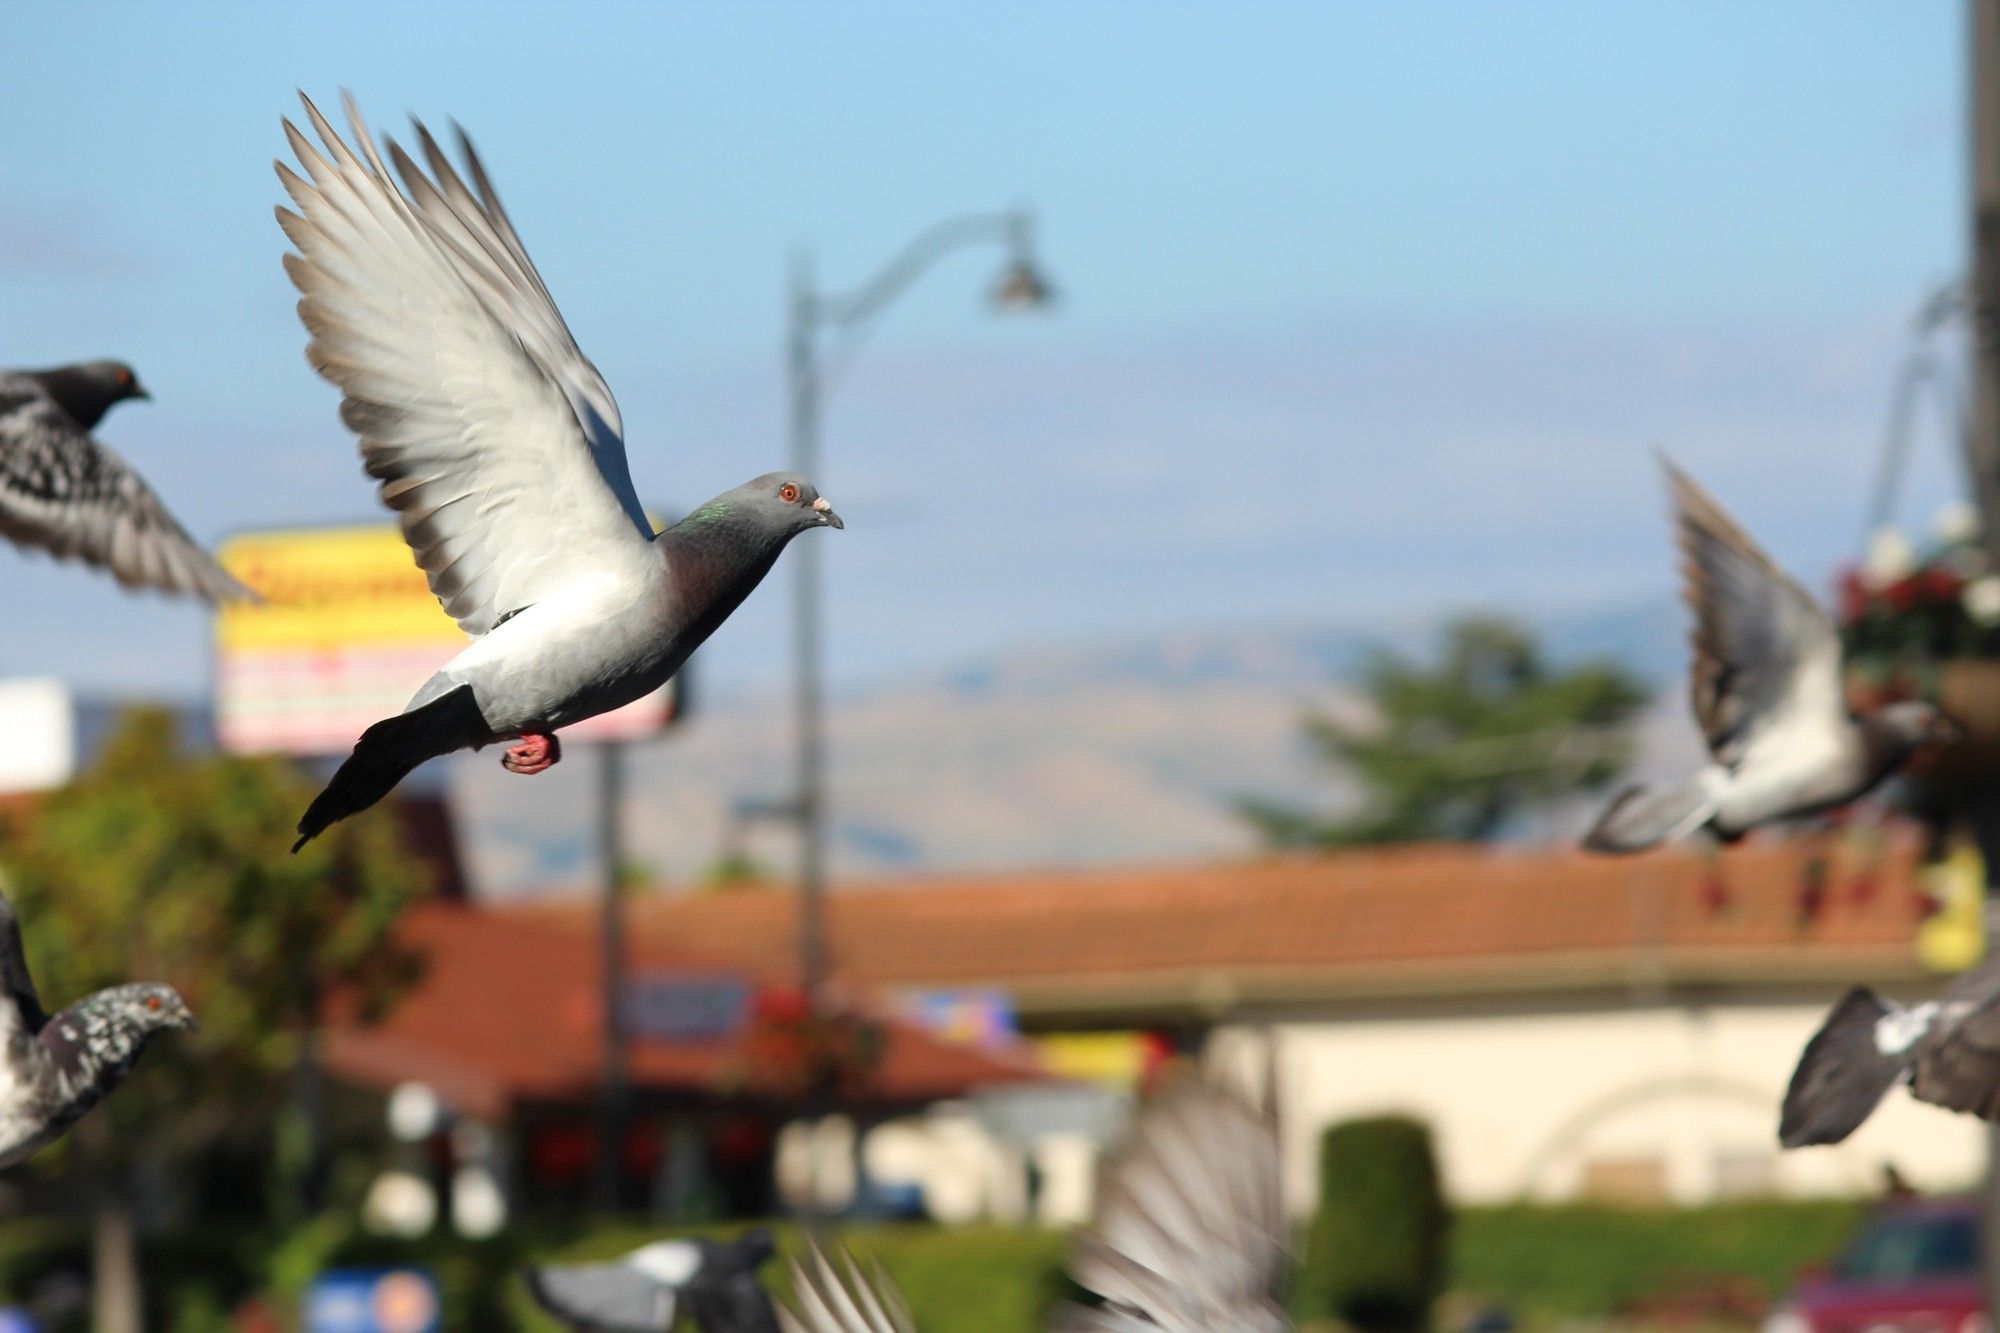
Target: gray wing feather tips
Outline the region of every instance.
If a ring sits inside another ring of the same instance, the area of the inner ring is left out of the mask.
[[[843,1252],[839,1268],[815,1241],[804,1264],[794,1257],[790,1265],[796,1307],[782,1303],[777,1306],[780,1322],[787,1333],[915,1333],[915,1326],[895,1284],[877,1264],[868,1275],[863,1273],[850,1254]]]

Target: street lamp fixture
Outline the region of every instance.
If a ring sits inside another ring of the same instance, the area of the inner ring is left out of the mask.
[[[1033,259],[1033,217],[1024,209],[947,218],[920,233],[865,283],[846,292],[829,294],[817,289],[808,257],[800,255],[794,266],[789,304],[788,341],[791,467],[815,480],[822,418],[824,343],[828,334],[842,335],[851,347],[867,325],[938,259],[957,250],[996,243],[1005,249],[1006,263],[989,296],[996,312],[1047,308],[1054,301],[1053,288]],[[794,547],[795,599],[795,657],[796,797],[792,807],[799,824],[799,976],[811,1015],[828,1012],[824,991],[829,969],[824,910],[827,858],[819,543],[805,542]],[[818,1087],[812,1096],[821,1101],[826,1090]]]

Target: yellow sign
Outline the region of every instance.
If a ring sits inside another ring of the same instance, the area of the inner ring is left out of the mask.
[[[1045,1070],[1058,1077],[1125,1087],[1136,1085],[1147,1070],[1157,1046],[1145,1034],[1133,1031],[1047,1034],[1033,1040]]]
[[[224,567],[265,599],[262,603],[227,603],[215,619],[215,700],[219,740],[228,751],[306,755],[345,754],[368,724],[401,711],[416,690],[467,643],[467,637],[441,608],[394,524],[244,534],[225,542],[216,553]],[[633,739],[651,734],[673,718],[672,684],[627,707],[566,729],[564,735],[581,740]]]
[[[1976,847],[1963,841],[1940,860],[1923,867],[1919,872],[1925,889],[1940,907],[1917,928],[1916,951],[1920,963],[1929,970],[1944,973],[1962,972],[1977,963],[1984,953],[1986,892],[1983,861]]]

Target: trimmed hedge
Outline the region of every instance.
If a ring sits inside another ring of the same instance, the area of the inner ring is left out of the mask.
[[[1442,1288],[1449,1220],[1428,1128],[1420,1121],[1398,1115],[1351,1120],[1330,1126],[1322,1133],[1319,1158],[1320,1206],[1311,1226],[1294,1306],[1304,1318],[1333,1320],[1367,1333],[1404,1333],[1429,1327],[1431,1308]]]

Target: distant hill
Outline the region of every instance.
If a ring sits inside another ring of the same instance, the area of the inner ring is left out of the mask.
[[[1434,621],[1387,627],[1312,625],[1199,631],[1090,645],[1029,649],[839,696],[830,704],[834,873],[845,878],[922,870],[1218,858],[1254,852],[1257,840],[1232,809],[1243,795],[1334,809],[1351,795],[1314,764],[1297,737],[1299,717],[1308,708],[1356,709],[1348,683],[1378,643],[1419,652],[1436,632]],[[692,881],[732,845],[781,874],[791,861],[792,834],[782,823],[735,821],[732,806],[783,800],[790,785],[789,706],[781,695],[715,699],[669,738],[630,750],[627,789],[628,856],[673,881]],[[474,851],[473,879],[494,896],[585,885],[596,875],[590,804],[595,756],[579,746],[550,776],[525,781],[502,773],[491,753],[453,763],[449,781]],[[1658,604],[1546,617],[1535,622],[1556,658],[1609,655],[1654,681],[1669,681],[1681,667],[1680,614],[1664,598]]]

